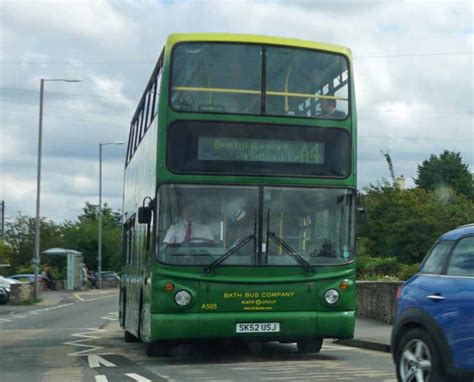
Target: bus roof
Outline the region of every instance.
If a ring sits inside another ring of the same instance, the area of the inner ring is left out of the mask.
[[[311,49],[328,51],[345,55],[351,58],[352,56],[350,49],[342,46],[317,42],[313,42],[292,38],[287,38],[259,35],[241,34],[219,33],[178,33],[174,34],[169,34],[167,41],[167,46],[171,47],[175,44],[188,41],[202,41],[225,42],[234,42],[275,45],[288,46]]]

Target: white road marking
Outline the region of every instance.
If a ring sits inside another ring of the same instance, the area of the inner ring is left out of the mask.
[[[101,319],[103,319],[113,321],[118,321],[118,318],[114,317],[102,316]]]
[[[116,365],[100,356],[95,354],[90,354],[92,355],[88,355],[88,363],[90,368],[95,368],[99,367],[103,365],[107,367],[116,367]]]
[[[108,380],[106,376],[104,375],[96,375],[95,377],[95,381],[98,382],[108,382]]]
[[[84,355],[93,351],[103,348],[103,346],[95,346],[82,343],[94,339],[100,338],[94,334],[105,332],[106,330],[102,329],[90,328],[87,332],[75,333],[71,336],[82,338],[82,339],[66,342],[62,344],[66,345],[87,348],[77,352],[69,353],[68,356],[77,356]]]
[[[56,309],[68,306],[74,305],[74,303],[65,303],[67,304],[63,304],[56,306]]]
[[[118,313],[116,312],[110,312],[106,315],[101,317],[101,319],[103,319],[111,321],[118,321]]]
[[[134,373],[127,373],[125,375],[135,380],[135,381],[142,382],[151,382],[151,380],[147,378],[143,377],[138,374]]]
[[[11,322],[13,321],[9,319],[0,319],[0,321]]]
[[[115,295],[108,295],[100,297],[84,300],[84,302],[89,302],[101,300],[103,299],[112,297],[116,298],[118,297],[114,294]]]

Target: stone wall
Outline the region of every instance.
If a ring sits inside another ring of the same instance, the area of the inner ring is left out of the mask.
[[[403,284],[403,282],[395,281],[356,281],[356,290],[357,296],[356,309],[357,317],[371,319],[387,323],[393,323],[395,302],[396,294],[399,286]]]
[[[120,283],[120,281],[118,280],[112,279],[114,280],[102,280],[102,288],[115,288],[119,287]]]
[[[23,282],[21,283],[10,284],[11,291],[10,289],[10,303],[14,304],[23,302],[28,301],[32,301],[34,297],[34,282]]]

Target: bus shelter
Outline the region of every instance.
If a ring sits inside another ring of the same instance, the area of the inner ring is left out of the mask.
[[[81,252],[74,250],[70,249],[58,248],[52,248],[43,252],[44,255],[57,256],[67,256],[67,273],[65,289],[68,290],[73,290],[78,289],[81,285],[83,281],[83,274],[82,270],[83,266],[83,257]]]

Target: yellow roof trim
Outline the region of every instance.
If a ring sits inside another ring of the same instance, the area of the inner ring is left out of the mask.
[[[342,46],[317,42],[312,42],[298,39],[290,38],[276,37],[260,35],[237,34],[219,33],[185,33],[181,34],[172,34],[168,36],[167,42],[167,46],[170,47],[180,42],[193,41],[231,42],[249,43],[275,45],[304,48],[319,50],[342,54],[352,59],[352,54],[350,49]]]

